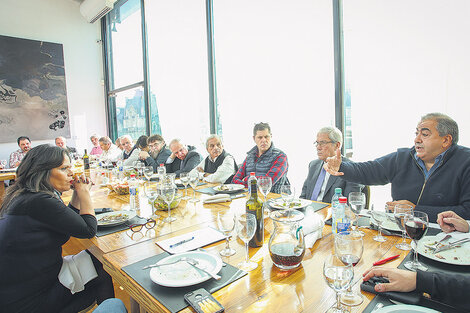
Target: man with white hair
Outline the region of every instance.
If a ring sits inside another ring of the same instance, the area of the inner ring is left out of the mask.
[[[75,153],[77,152],[75,148],[73,147],[69,147],[66,145],[66,141],[65,137],[61,136],[55,138],[55,142],[56,146],[60,147],[68,151],[68,153]]]
[[[93,147],[90,152],[90,155],[94,155],[98,156],[102,154],[103,152],[99,144],[99,139],[98,135],[94,134],[91,136],[90,137],[90,141],[92,142],[93,146]]]
[[[233,157],[224,150],[224,148],[221,137],[217,135],[210,135],[206,141],[206,148],[209,155],[195,168],[190,172],[194,172],[198,171],[204,174],[204,180],[211,183],[230,183],[234,175],[237,171],[238,167]]]
[[[363,186],[355,183],[347,182],[339,177],[335,176],[332,176],[323,169],[323,164],[327,158],[335,155],[337,149],[340,149],[342,145],[342,134],[340,130],[335,127],[322,127],[317,134],[315,143],[318,159],[314,160],[309,163],[309,170],[308,175],[303,185],[300,198],[330,203],[332,198],[335,193],[335,188],[342,188],[342,194],[347,197],[351,191],[359,191]],[[343,158],[344,162],[349,161],[347,158]]]
[[[120,142],[123,148],[122,155],[123,165],[126,166],[133,166],[135,162],[139,160],[139,156],[140,150],[133,143],[132,139],[130,135],[122,135],[124,136],[120,137]]]
[[[113,144],[110,138],[106,136],[99,138],[99,145],[101,148],[103,152],[100,156],[100,161],[105,162],[116,162],[120,159],[122,152],[117,146]]]
[[[166,167],[167,173],[175,173],[177,177],[183,172],[189,172],[197,166],[202,159],[202,157],[199,153],[194,146],[188,146],[182,143],[180,139],[174,139],[170,142],[169,147],[170,151],[172,152],[167,162]]]

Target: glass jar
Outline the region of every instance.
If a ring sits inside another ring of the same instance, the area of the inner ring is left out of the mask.
[[[299,266],[303,258],[305,251],[304,235],[300,223],[304,219],[304,214],[296,210],[288,210],[271,211],[270,217],[273,221],[275,228],[269,240],[269,250],[272,261],[277,267],[283,270],[287,270],[295,268]]]

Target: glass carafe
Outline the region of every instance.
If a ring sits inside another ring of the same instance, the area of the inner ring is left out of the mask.
[[[283,270],[287,270],[295,268],[299,266],[303,258],[305,251],[304,235],[300,223],[304,219],[304,214],[296,210],[287,210],[272,211],[269,217],[273,220],[274,226],[274,231],[269,240],[269,250],[272,261],[277,267]]]

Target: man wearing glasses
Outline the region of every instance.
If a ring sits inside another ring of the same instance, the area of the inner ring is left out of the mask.
[[[335,192],[335,188],[341,188],[343,195],[347,196],[352,191],[360,191],[363,186],[355,183],[348,182],[336,176],[332,176],[322,168],[326,159],[335,155],[336,151],[342,147],[342,134],[340,130],[334,127],[323,127],[317,134],[317,139],[314,143],[317,151],[318,159],[314,160],[309,163],[309,170],[308,175],[303,185],[300,198],[330,203]],[[349,159],[343,158],[344,162],[349,162]]]
[[[457,145],[459,137],[458,125],[453,119],[446,115],[439,113],[431,113],[422,117],[416,128],[414,147],[401,149],[372,161],[359,163],[351,162],[343,163],[338,149],[336,155],[327,159],[325,169],[332,175],[341,176],[346,180],[371,185],[384,185],[391,182],[391,194],[393,201],[386,203],[390,205],[402,204],[409,204],[417,210],[427,213],[429,217],[429,222],[436,222],[438,213],[445,211],[453,211],[465,219],[470,219],[470,148]]]
[[[146,166],[152,166],[155,173],[160,164],[165,164],[167,160],[171,154],[171,152],[166,146],[166,144],[162,136],[156,134],[148,137],[147,142],[149,148],[149,152],[143,151],[139,152],[139,159],[143,161]]]

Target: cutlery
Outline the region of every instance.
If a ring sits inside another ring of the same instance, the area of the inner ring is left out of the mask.
[[[438,242],[433,244],[425,244],[426,247],[430,249],[435,250],[444,242],[452,237],[449,233],[448,235],[447,235],[442,239]]]
[[[371,313],[375,312],[384,307],[384,304],[382,303],[377,303],[375,307],[372,309]]]
[[[195,268],[200,270],[206,273],[216,280],[220,280],[221,278],[221,276],[217,274],[214,274],[209,271],[208,271],[200,266],[198,261],[192,258],[183,257],[179,260],[184,261],[189,264]]]
[[[175,261],[169,263],[157,264],[157,263],[149,265],[143,267],[142,270],[150,268],[162,266],[175,264],[184,260],[181,259],[183,258],[179,259]]]
[[[460,247],[462,243],[470,242],[470,238],[463,238],[465,239],[458,240],[447,245],[442,245],[444,246],[439,247],[435,250],[434,250],[433,254],[444,251],[454,248]]]

